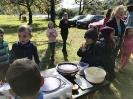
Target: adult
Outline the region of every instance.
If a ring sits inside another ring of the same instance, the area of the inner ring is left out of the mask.
[[[105,26],[106,22],[110,19],[112,11],[114,10],[110,9],[109,9],[106,14],[106,16],[105,16],[103,25]]]
[[[107,20],[106,26],[107,26],[111,27],[115,29],[115,36],[118,36],[120,38],[116,40],[115,56],[116,59],[118,52],[119,51],[122,40],[123,35],[125,30],[125,26],[124,21],[120,18],[123,18],[124,12],[124,7],[125,6],[121,5],[117,7],[116,8],[113,12],[112,12],[114,16],[115,17],[112,17],[108,22]]]
[[[132,5],[127,6],[127,10],[129,14],[127,18],[124,23],[125,23],[125,26],[129,26],[133,27],[133,4],[130,4]]]
[[[68,20],[68,14],[66,12],[64,13],[59,25],[59,28],[61,28],[61,34],[63,42],[63,46],[62,51],[65,56],[67,56],[66,46],[66,42],[68,35],[68,28],[70,28],[70,22]]]

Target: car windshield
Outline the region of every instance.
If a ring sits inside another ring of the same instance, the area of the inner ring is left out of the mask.
[[[80,16],[76,16],[72,19],[79,19]]]
[[[88,15],[84,18],[88,20],[89,20],[93,18],[95,16],[93,15]]]

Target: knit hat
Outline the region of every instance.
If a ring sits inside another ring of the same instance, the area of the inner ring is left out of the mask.
[[[94,40],[92,41],[96,42],[98,38],[98,33],[97,28],[93,27],[94,28],[90,28],[89,31],[88,29],[84,35],[84,38],[88,38]]]
[[[114,31],[114,28],[108,26],[104,26],[106,27],[100,28],[100,31],[103,35],[105,39],[107,37],[110,38],[110,34]]]

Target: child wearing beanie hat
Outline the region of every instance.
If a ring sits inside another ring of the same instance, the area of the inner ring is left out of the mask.
[[[102,51],[102,46],[98,43],[95,42],[98,40],[98,31],[94,29],[96,28],[90,28],[92,29],[87,30],[84,36],[85,40],[85,44],[82,44],[78,51],[77,50],[77,54],[79,57],[83,57],[81,58],[81,62],[84,62],[89,64],[89,66],[97,66],[97,62],[100,60],[100,56]]]
[[[88,30],[87,30],[84,36],[85,40],[85,44],[82,44],[78,51],[77,50],[77,54],[80,58],[81,56],[81,62],[88,63],[90,67],[91,66],[98,66],[98,61],[99,63],[102,52],[102,48],[101,44],[97,43],[98,37],[98,30],[97,32],[96,28],[92,28]],[[88,95],[89,99],[93,99],[94,95],[94,93],[90,94],[89,97]]]
[[[104,68],[107,73],[106,79],[110,81],[111,82],[115,79],[116,75],[115,74],[114,67],[115,69],[115,57],[114,53],[115,55],[114,49],[115,51],[115,45],[114,41],[115,37],[115,30],[113,28],[106,26],[102,28],[101,27],[100,31],[102,34],[104,38],[104,45],[103,49],[102,54],[100,65],[104,67]]]

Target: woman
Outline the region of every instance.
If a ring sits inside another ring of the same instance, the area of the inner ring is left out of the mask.
[[[116,42],[117,44],[115,50],[115,59],[117,55],[120,48],[120,47],[122,40],[122,39],[125,29],[124,21],[120,18],[123,18],[124,12],[124,6],[121,5],[117,7],[113,12],[114,17],[113,17],[106,23],[106,27],[107,26],[111,27],[115,29],[115,36],[118,36],[119,38],[119,40],[118,38]]]
[[[112,11],[112,9],[109,9],[106,14],[106,18],[105,16],[103,25],[105,26],[106,22],[110,19]]]

